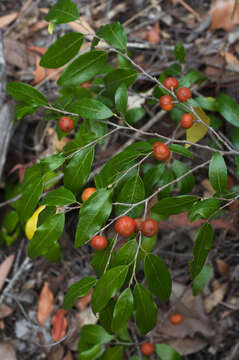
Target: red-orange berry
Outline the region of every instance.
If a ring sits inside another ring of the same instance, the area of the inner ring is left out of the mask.
[[[176,90],[178,87],[178,80],[176,78],[172,77],[169,77],[165,79],[163,83],[166,88],[170,90],[173,90],[171,89]]]
[[[192,93],[190,89],[186,87],[183,87],[179,89],[177,93],[177,97],[179,101],[184,102],[191,98],[192,97]]]
[[[188,129],[192,127],[193,123],[193,118],[192,114],[188,113],[186,113],[182,115],[180,121],[180,126],[185,129]]]
[[[59,126],[60,130],[64,132],[68,132],[72,131],[72,130],[74,127],[74,123],[73,119],[69,118],[70,117],[63,116],[59,121]]]
[[[173,98],[169,95],[163,95],[160,99],[160,105],[163,110],[168,111],[172,110],[174,106],[173,102]]]
[[[170,152],[171,154],[169,147],[165,144],[161,142],[157,142],[153,144],[153,149],[154,157],[158,160],[164,162],[166,162],[170,157]]]
[[[151,219],[146,219],[146,220],[142,222],[142,225],[141,230],[143,235],[147,237],[152,237],[157,234],[158,230],[159,230],[159,226],[157,221],[153,219],[149,218]]]
[[[107,247],[108,243],[107,239],[105,238],[107,237],[101,236],[96,236],[92,238],[90,242],[91,247],[96,250],[103,250]]]
[[[140,346],[141,352],[143,355],[148,356],[152,355],[154,352],[154,348],[153,344],[149,343],[150,342],[146,342],[144,343]]]
[[[85,202],[95,191],[96,193],[96,188],[92,187],[88,187],[90,188],[86,188],[83,192],[81,196],[83,202]]]
[[[135,232],[136,228],[135,220],[130,217],[126,216],[123,216],[116,221],[115,226],[115,231],[119,234],[125,237],[127,237],[131,235],[131,234]]]
[[[170,316],[170,321],[172,325],[178,325],[182,323],[183,319],[183,318],[181,314],[174,314]]]
[[[141,218],[136,218],[135,221],[136,229],[137,231],[141,231],[142,227],[142,223],[143,223]]]

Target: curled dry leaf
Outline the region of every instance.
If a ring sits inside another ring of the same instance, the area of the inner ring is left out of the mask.
[[[223,299],[226,293],[228,286],[227,282],[226,284],[222,284],[206,298],[204,302],[206,311],[208,313],[212,311]]]
[[[18,14],[18,13],[15,12],[7,15],[5,15],[0,17],[0,28],[4,28],[5,27],[11,23],[17,18]]]
[[[217,29],[222,28],[227,31],[228,31],[232,30],[235,25],[239,23],[239,8],[238,4],[235,4],[235,0],[214,0],[212,3],[210,11],[211,19],[211,25],[210,29],[213,30]]]
[[[160,29],[159,24],[160,23],[156,22],[153,27],[153,28],[148,31],[146,37],[147,39],[150,43],[159,44],[161,39],[160,36]]]
[[[217,269],[220,275],[223,276],[227,275],[229,271],[229,265],[227,263],[220,259],[216,259],[216,261]]]
[[[54,305],[54,298],[49,286],[48,282],[46,281],[41,292],[38,303],[37,318],[39,323],[43,326],[48,316],[49,316],[53,309]]]
[[[89,292],[89,293],[82,297],[78,300],[76,305],[78,309],[82,311],[83,310],[87,307],[90,302],[91,304],[93,290],[92,288]]]
[[[66,332],[67,324],[67,320],[65,316],[67,313],[67,311],[63,309],[58,309],[56,313],[54,314],[52,318],[51,323],[53,327],[52,332],[52,336],[55,341],[59,341],[60,340],[65,336]]]
[[[0,268],[0,291],[2,287],[11,268],[15,257],[13,254],[9,256],[1,263]]]

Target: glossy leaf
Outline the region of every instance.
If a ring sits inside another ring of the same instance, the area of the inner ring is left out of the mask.
[[[148,254],[145,259],[144,268],[146,280],[150,290],[162,301],[166,301],[169,299],[172,289],[172,282],[170,274],[166,265],[159,257],[153,254]]]
[[[41,202],[41,205],[58,206],[70,205],[71,204],[77,201],[73,193],[69,190],[63,187],[58,188],[58,189],[48,192]]]
[[[181,360],[181,358],[177,351],[173,349],[173,348],[168,345],[164,344],[156,344],[155,347],[156,354],[160,357],[161,360]]]
[[[41,159],[40,164],[42,171],[42,172],[46,172],[53,171],[60,167],[65,161],[65,158],[63,154],[61,153],[57,153],[59,154],[54,154],[48,157]]]
[[[164,186],[168,184],[172,181],[174,180],[174,175],[171,169],[172,168],[167,168],[160,177],[158,181],[158,189],[162,188],[160,187],[164,187],[158,194],[158,198],[159,200],[165,197],[169,197],[170,196],[174,186],[174,184],[169,185],[165,187]]]
[[[184,76],[180,78],[179,83],[179,87],[190,87],[194,84],[196,83],[201,84],[206,78],[206,76],[197,70],[189,70]]]
[[[165,164],[159,164],[154,166],[149,170],[148,170],[143,179],[145,187],[146,195],[147,196],[149,196],[151,194],[152,194],[154,186],[157,184],[160,178],[163,174],[165,170]]]
[[[91,345],[98,344],[105,344],[111,341],[114,337],[106,332],[104,328],[98,325],[89,324],[82,327],[80,336],[79,349],[81,348],[81,344],[93,344]]]
[[[112,116],[113,114],[111,110],[105,105],[101,102],[100,101],[88,98],[84,98],[74,104],[74,111],[79,114],[84,118],[91,120],[99,120],[106,119]]]
[[[7,85],[7,91],[15,100],[22,101],[25,103],[29,105],[42,106],[48,105],[48,101],[44,95],[33,87],[31,85],[19,82],[9,82]]]
[[[125,115],[126,111],[127,111],[128,99],[128,91],[126,86],[123,82],[116,91],[115,96],[115,103],[117,111],[123,115]]]
[[[82,297],[88,294],[90,290],[94,287],[97,281],[97,279],[92,277],[86,277],[81,280],[71,285],[68,290],[64,298],[63,304],[63,308],[67,310],[70,310],[74,305],[76,299],[80,297]]]
[[[210,279],[212,275],[212,267],[209,265],[204,265],[201,271],[194,279],[192,287],[193,293],[194,296],[198,295],[204,288],[210,280]]]
[[[113,328],[114,332],[125,327],[130,319],[133,311],[134,305],[134,299],[131,291],[130,288],[126,288],[120,295],[118,298],[114,308],[112,326],[112,330]]]
[[[104,309],[100,311],[99,316],[100,323],[105,329],[109,334],[113,333],[112,327],[112,323],[114,307],[116,302],[115,299],[112,298],[108,303]]]
[[[89,349],[80,353],[78,356],[78,360],[95,360],[97,359],[103,354],[104,350],[103,346],[100,344],[96,344],[98,345],[93,345],[89,346]]]
[[[76,86],[88,81],[95,77],[96,75],[101,73],[102,69],[106,62],[107,58],[107,53],[103,51],[99,50],[94,50],[85,53],[81,55],[67,66],[67,67],[63,72],[61,76],[58,81],[58,84],[62,86]]]
[[[45,18],[46,21],[49,21],[54,24],[62,24],[74,21],[78,19],[80,15],[79,13],[76,5],[73,1],[69,0],[58,0],[58,2],[54,5],[53,5]]]
[[[190,209],[195,201],[198,199],[196,196],[187,195],[183,195],[181,196],[164,198],[157,203],[151,208],[152,212],[159,214],[170,216],[170,215],[177,214],[181,213]]]
[[[105,78],[105,81],[108,93],[113,96],[120,85],[124,83],[125,84],[127,88],[134,83],[137,78],[138,74],[136,70],[132,69],[127,69],[123,68],[125,69],[116,69],[108,73]]]
[[[184,156],[188,158],[193,159],[194,157],[193,155],[189,150],[182,146],[177,144],[170,144],[169,147],[171,151]]]
[[[188,217],[191,222],[195,221],[200,218],[207,219],[217,210],[219,209],[220,205],[220,201],[216,199],[206,199],[198,202],[193,205],[188,214]]]
[[[132,125],[139,121],[143,118],[146,113],[145,109],[142,107],[135,107],[128,110],[125,115],[127,122]]]
[[[64,65],[68,62],[75,56],[76,56],[83,42],[84,37],[82,34],[74,32],[69,32],[60,38],[49,47],[47,51],[42,57],[40,62],[40,66],[47,68],[58,68]]]
[[[178,41],[174,49],[174,54],[176,59],[182,63],[186,62],[185,61],[186,53],[186,51],[184,47],[182,42],[180,41],[179,43]]]
[[[65,217],[63,213],[57,214],[50,217],[40,226],[37,229],[32,239],[29,244],[28,251],[28,255],[33,258],[39,256],[46,256],[50,252],[52,248],[58,245],[58,241],[64,229]]]
[[[120,248],[117,252],[115,256],[112,261],[112,266],[124,265],[128,265],[134,258],[137,250],[138,244],[136,240],[134,238],[133,240],[127,241],[127,243]]]
[[[135,311],[134,315],[138,329],[144,335],[145,335],[151,330],[154,328],[157,322],[157,313],[158,311],[157,306],[153,300],[151,295],[149,291],[144,288],[141,284],[137,283],[136,283],[133,294],[134,296]]]
[[[216,192],[221,193],[225,191],[226,191],[227,183],[227,168],[224,159],[220,153],[215,153],[212,157],[210,161],[209,168],[209,178],[211,185],[212,185]]]
[[[69,189],[73,192],[76,193],[80,191],[87,180],[89,175],[91,171],[91,167],[94,159],[94,147],[88,147],[88,148],[80,150],[79,152],[74,155],[66,167],[64,173],[64,183],[65,187]]]
[[[121,51],[125,51],[126,50],[127,40],[126,34],[123,26],[118,22],[114,22],[114,23],[103,26],[98,30],[97,34],[101,37],[109,44],[113,47]]]
[[[121,346],[113,346],[115,347],[108,348],[103,355],[100,360],[122,360],[123,358],[123,347]]]
[[[84,202],[80,210],[79,217],[75,239],[75,247],[79,247],[91,239],[91,238],[96,232],[100,230],[107,220],[112,210],[112,199],[111,201],[112,192],[104,189],[100,189],[93,193],[90,197],[86,202]]]
[[[222,94],[218,97],[217,102],[217,110],[228,122],[237,127],[239,127],[239,106],[237,102],[227,94]]]
[[[41,195],[43,191],[43,181],[41,173],[36,173],[37,176],[34,175],[31,179],[31,181],[27,182],[24,187],[22,196],[18,203],[17,210],[18,213],[20,217],[24,221],[26,221],[33,213],[37,205]]]
[[[17,224],[19,221],[19,217],[16,211],[12,211],[8,213],[7,213],[4,218],[2,223],[2,227],[6,229],[6,230],[9,234],[15,229]]]
[[[193,174],[192,173],[188,175],[183,177],[184,178],[177,182],[177,185],[181,194],[185,194],[191,192],[195,184],[195,178]],[[190,169],[185,163],[177,160],[174,160],[172,166],[172,168],[176,178],[178,178],[180,177],[189,171]]]
[[[99,312],[104,309],[104,308],[112,297],[114,297],[118,291],[119,291],[123,284],[127,275],[128,270],[128,266],[122,265],[113,268],[107,271],[102,276],[98,281],[92,296],[92,308],[95,313]]]
[[[24,116],[29,115],[31,115],[35,113],[37,109],[37,106],[35,105],[30,105],[23,103],[19,103],[15,106],[14,111],[14,120],[21,120]]]
[[[210,251],[213,240],[213,230],[212,226],[208,223],[205,223],[199,230],[196,235],[194,241],[193,253],[194,257],[193,261],[190,262],[190,268],[191,278],[194,279],[201,271],[203,267],[207,257],[209,251]]]

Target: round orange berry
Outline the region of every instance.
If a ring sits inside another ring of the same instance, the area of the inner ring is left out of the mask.
[[[81,196],[83,202],[85,202],[95,191],[96,193],[96,188],[92,187],[88,187],[90,188],[86,188],[83,192]]]
[[[96,236],[92,238],[90,242],[91,247],[96,250],[103,250],[107,247],[108,243],[107,239],[105,238],[107,237],[101,236]]]
[[[143,230],[142,229],[142,219],[140,218],[136,218],[135,221],[136,230],[139,231]]]
[[[174,106],[173,102],[173,98],[169,95],[163,95],[160,99],[160,105],[163,110],[168,111],[172,110]]]
[[[191,98],[192,97],[192,93],[190,89],[186,87],[183,87],[179,89],[177,93],[177,97],[179,101],[184,102]]]
[[[176,90],[178,87],[178,80],[176,78],[172,77],[169,77],[165,79],[163,83],[166,88],[170,90]]]
[[[170,316],[170,321],[172,325],[178,325],[182,323],[183,319],[183,318],[181,314],[174,314]]]
[[[147,237],[152,237],[157,234],[159,227],[158,222],[156,220],[149,218],[151,219],[146,219],[146,220],[142,222],[141,230],[143,235]]]
[[[180,126],[185,129],[188,129],[192,127],[193,123],[193,118],[192,114],[188,113],[186,113],[182,115],[180,121]]]
[[[140,346],[141,352],[143,355],[148,356],[152,355],[154,352],[154,348],[153,344],[149,343],[150,342],[146,342],[144,343]]]
[[[74,127],[74,123],[73,119],[69,118],[70,117],[63,116],[59,121],[59,126],[60,130],[64,132],[68,132],[72,131],[72,130]]]
[[[115,226],[115,231],[119,234],[125,237],[127,237],[134,233],[136,229],[136,227],[135,220],[130,217],[126,216],[123,216],[116,221]]]
[[[153,144],[153,149],[154,157],[158,160],[164,162],[166,162],[170,157],[170,152],[171,154],[169,147],[165,144],[161,142],[157,142]]]

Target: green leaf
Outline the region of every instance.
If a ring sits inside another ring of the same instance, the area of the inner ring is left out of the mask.
[[[124,83],[125,84],[127,88],[134,83],[137,78],[138,74],[136,70],[132,69],[115,69],[107,74],[105,78],[105,81],[107,89],[109,95],[114,96],[115,93],[117,89],[120,85]]]
[[[236,148],[238,151],[239,147],[239,128],[233,128],[232,131],[231,136],[233,144]]]
[[[33,106],[23,103],[19,103],[15,106],[14,111],[14,118],[16,122],[16,120],[20,120],[26,115],[31,115],[35,113],[37,109],[37,106]]]
[[[171,295],[172,287],[172,282],[170,274],[166,265],[159,257],[153,254],[148,254],[145,259],[145,263],[144,268],[146,280],[150,290],[162,301],[167,301]]]
[[[237,127],[239,127],[239,106],[235,100],[229,96],[225,94],[222,94],[218,97],[217,102],[217,110],[228,122]]]
[[[142,107],[135,107],[128,110],[125,115],[127,122],[132,125],[139,121],[143,118],[146,113],[145,109]]]
[[[89,197],[87,201],[83,203],[83,205],[80,210],[79,217],[75,239],[75,247],[79,247],[91,239],[91,238],[96,232],[100,230],[107,220],[112,210],[112,199],[111,201],[112,192],[104,189],[99,189]]]
[[[103,354],[104,350],[103,346],[100,344],[96,344],[98,345],[91,346],[90,349],[80,353],[79,357],[78,355],[78,360],[95,360],[97,359]]]
[[[65,158],[63,154],[61,153],[57,153],[59,154],[54,154],[46,158],[41,159],[40,164],[42,172],[45,173],[51,171],[53,171],[60,167],[65,161]]]
[[[111,341],[111,340],[115,337],[106,332],[104,328],[98,325],[89,324],[82,327],[80,334],[80,339],[78,347],[80,351],[85,348],[85,346],[89,345],[102,344],[100,345],[105,344]]]
[[[99,319],[101,324],[109,334],[113,333],[112,327],[112,323],[114,307],[116,302],[114,299],[111,299],[108,303],[106,307],[99,313]]]
[[[167,168],[160,177],[158,181],[158,188],[160,188],[163,186],[164,186],[174,180],[174,175],[171,169],[172,168]],[[174,186],[174,184],[167,186],[158,193],[158,198],[159,200],[165,197],[169,197],[170,196]]]
[[[62,24],[70,22],[77,20],[80,16],[76,5],[73,1],[69,0],[58,0],[58,2],[53,6],[52,7],[48,13],[45,18],[46,21],[49,21],[54,24]]]
[[[94,291],[92,297],[92,308],[95,313],[99,312],[104,309],[104,308],[112,297],[114,297],[123,285],[128,272],[128,266],[122,265],[113,268],[107,271],[102,276],[97,283]]]
[[[114,23],[103,26],[97,31],[97,34],[101,37],[109,44],[113,47],[121,51],[125,51],[126,50],[127,42],[127,37],[124,29],[122,25],[118,22],[114,22]]]
[[[194,157],[193,155],[189,150],[182,146],[177,144],[170,144],[169,147],[171,151],[179,154],[191,159],[195,158]]]
[[[144,184],[140,176],[136,174],[137,175],[131,178],[125,183],[116,200],[119,202],[133,204],[138,202],[144,199],[145,195]],[[140,216],[142,212],[144,205],[143,203],[142,205],[138,205],[138,206],[133,208],[127,215],[132,217],[135,218]],[[118,216],[125,212],[129,207],[128,206],[124,206],[118,205],[119,206],[115,206],[115,212],[116,216]]]
[[[40,66],[47,68],[58,68],[64,65],[70,61],[74,56],[76,56],[83,42],[84,37],[82,34],[74,32],[69,32],[60,38],[49,47],[47,51],[42,57],[40,62]]]
[[[115,96],[115,103],[117,111],[123,115],[125,115],[126,111],[127,111],[128,99],[128,91],[126,86],[123,82],[116,91]]]
[[[121,346],[115,346],[111,348],[108,348],[103,355],[100,360],[122,360],[123,356],[123,347]]]
[[[173,348],[168,345],[164,344],[156,344],[155,347],[156,354],[160,357],[161,360],[181,360],[181,358],[177,351],[173,349]]]
[[[127,243],[120,248],[117,252],[116,256],[113,258],[112,262],[112,266],[124,265],[128,265],[131,261],[132,262],[135,256],[137,250],[138,244],[136,240],[134,238],[133,240],[127,241]]]
[[[195,178],[193,174],[192,173],[184,177],[183,178],[183,179],[177,182],[177,185],[181,194],[185,194],[191,192],[195,184]],[[176,160],[174,160],[172,166],[172,168],[176,178],[178,178],[188,172],[190,169],[186,164],[180,161]]]
[[[65,169],[64,176],[64,185],[73,192],[76,193],[80,191],[87,180],[91,171],[91,167],[94,159],[94,148],[93,146],[81,150],[72,157],[72,158],[68,164]]]
[[[6,229],[8,234],[12,233],[16,226],[19,221],[19,217],[16,211],[12,211],[8,213],[7,213],[4,218],[2,223],[2,227]]]
[[[194,296],[198,295],[204,288],[206,286],[210,279],[212,275],[212,267],[209,265],[204,265],[201,271],[194,279],[192,287],[193,293]]]
[[[106,248],[107,249],[96,251],[95,252],[92,258],[91,265],[93,268],[96,274],[99,275],[103,274],[104,271],[109,257],[110,255],[111,250],[114,243],[114,239],[108,239],[108,244]],[[110,268],[111,263],[110,261],[109,266]]]
[[[220,201],[216,199],[206,199],[198,202],[193,205],[188,214],[188,217],[191,222],[195,221],[201,218],[206,219],[208,219],[220,206]]]
[[[50,252],[52,248],[58,245],[58,240],[62,233],[64,228],[65,218],[64,214],[60,213],[52,216],[47,219],[42,225],[38,227],[32,239],[29,244],[28,249],[28,255],[33,258],[39,256],[46,256]]]
[[[94,50],[85,53],[81,55],[67,66],[67,67],[63,72],[61,76],[58,81],[58,85],[65,86],[76,86],[88,81],[95,77],[96,75],[101,73],[102,69],[106,62],[107,58],[107,53],[104,51],[98,50]]]
[[[74,305],[76,299],[80,297],[82,297],[88,294],[90,290],[94,287],[97,281],[97,279],[92,277],[86,277],[81,280],[71,285],[68,290],[64,298],[63,304],[63,308],[67,310],[70,310]]]
[[[155,213],[169,216],[174,214],[178,214],[188,210],[192,207],[193,203],[199,199],[195,196],[187,195],[183,195],[181,196],[164,198],[154,205],[151,209],[151,211]]]
[[[43,106],[48,105],[48,101],[44,95],[33,87],[31,85],[19,82],[9,82],[7,85],[7,91],[15,100],[22,101],[28,105]]]
[[[146,194],[146,196],[150,196],[148,195],[152,194],[154,186],[156,185],[163,174],[165,170],[165,164],[159,164],[154,166],[148,171],[147,171],[146,175],[145,175],[143,180],[144,182]]]
[[[41,202],[41,205],[56,206],[60,206],[69,205],[77,201],[73,193],[69,190],[63,187],[58,188],[58,189],[48,192]]]
[[[176,59],[182,63],[185,63],[186,53],[186,51],[184,47],[182,42],[180,41],[179,43],[178,41],[174,49],[174,54]]]
[[[194,240],[194,244],[193,251],[194,258],[192,262],[190,262],[190,268],[191,278],[194,279],[201,271],[206,260],[209,250],[210,252],[212,241],[213,243],[213,229],[209,223],[205,223],[199,230],[196,235]]]
[[[200,72],[196,70],[189,70],[184,76],[180,78],[179,83],[179,87],[191,87],[194,83],[200,84],[206,79],[205,75]]]
[[[81,115],[81,117],[92,120],[100,120],[110,118],[113,114],[111,110],[105,105],[101,102],[100,101],[88,98],[84,98],[74,104],[74,112],[75,112]]]
[[[194,99],[201,108],[205,110],[212,111],[217,111],[217,102],[216,98],[210,97],[199,96]]]
[[[114,308],[112,326],[112,328],[114,332],[119,330],[127,326],[127,324],[131,317],[133,311],[134,305],[134,299],[131,291],[129,287],[122,292],[118,298]]]
[[[135,311],[134,315],[138,329],[144,335],[145,335],[151,330],[154,328],[157,322],[157,313],[158,311],[157,306],[153,300],[151,295],[149,291],[144,288],[141,284],[137,283],[136,284],[134,290],[134,301]]]
[[[49,217],[56,214],[56,207],[54,206],[48,206],[40,212],[38,216],[37,223],[37,227],[38,227],[44,223]]]
[[[215,153],[212,157],[210,161],[209,168],[209,179],[211,184],[215,190],[217,192],[221,193],[225,191],[226,191],[227,183],[227,169],[223,156],[219,153]]]

